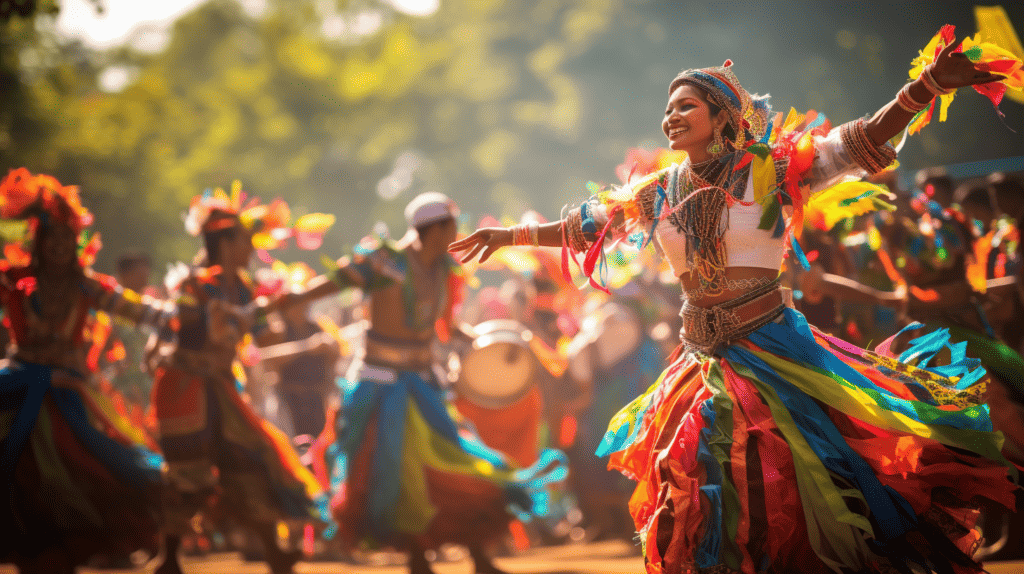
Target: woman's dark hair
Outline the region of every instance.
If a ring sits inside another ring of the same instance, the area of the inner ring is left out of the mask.
[[[953,197],[953,201],[963,206],[972,205],[995,212],[995,206],[994,189],[985,179],[977,178],[960,184],[955,191]]]
[[[1021,219],[1024,214],[1024,180],[1019,173],[994,172],[988,176],[988,182],[992,185],[995,201],[1000,211],[1016,219]]]
[[[924,191],[928,185],[932,185],[934,194],[932,198],[944,207],[949,207],[952,203],[955,186],[955,182],[943,166],[920,169],[915,176],[915,181],[916,185],[920,190]]]
[[[203,236],[205,255],[205,265],[215,265],[219,263],[221,255],[219,251],[221,240],[226,239],[233,239],[239,231],[238,223],[236,215],[221,211],[213,211],[208,218],[206,226],[215,221],[230,219],[235,219],[234,225],[230,224],[226,227],[212,231],[204,231]]]
[[[710,118],[714,118],[724,109],[716,103],[703,88],[684,81],[684,75],[679,75],[670,83],[669,92],[669,96],[679,87],[685,84],[693,88],[698,94],[703,102],[708,106]],[[723,137],[731,142],[736,140],[736,132],[730,118],[722,129],[722,133]]]

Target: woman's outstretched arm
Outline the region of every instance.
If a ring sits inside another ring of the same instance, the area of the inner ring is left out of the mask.
[[[480,254],[480,263],[484,262],[500,248],[515,245],[513,228],[488,227],[479,229],[470,235],[449,245],[449,251],[458,254],[461,264],[472,260]],[[537,231],[538,246],[555,247],[562,247],[562,220],[539,225]]]
[[[961,52],[953,52],[960,43],[954,40],[944,47],[933,63],[926,67],[926,71],[918,78],[910,83],[908,88],[911,99],[922,106],[933,99],[937,95],[927,86],[926,73],[930,73],[938,88],[948,90],[1001,80],[1005,76],[989,73],[983,64],[975,65]],[[875,144],[880,146],[901,132],[917,114],[901,106],[898,98],[893,100],[876,112],[865,124],[865,130]]]

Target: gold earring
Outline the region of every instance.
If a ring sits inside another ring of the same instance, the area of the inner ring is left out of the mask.
[[[722,137],[720,128],[714,128],[714,135],[712,141],[706,149],[709,154],[713,155],[717,155],[723,152],[724,148],[724,143]]]

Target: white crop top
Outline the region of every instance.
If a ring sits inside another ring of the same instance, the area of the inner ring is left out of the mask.
[[[754,201],[753,174],[748,169],[744,197],[728,208],[728,223],[723,238],[726,251],[726,267],[753,267],[780,270],[787,246],[785,235],[773,238],[773,230],[758,229],[762,215],[762,205]],[[836,126],[826,136],[814,136],[815,157],[803,180],[813,194],[843,181],[862,179],[868,173],[852,157],[841,141],[840,128]],[[660,221],[655,228],[654,238],[659,250],[667,259],[676,277],[687,271],[687,239],[670,217]],[[593,218],[599,229],[608,222],[607,208],[603,205],[593,205]],[[788,221],[792,210],[791,206],[783,206],[783,213]],[[684,166],[674,165],[669,170],[681,170]],[[636,230],[618,230],[623,233]]]

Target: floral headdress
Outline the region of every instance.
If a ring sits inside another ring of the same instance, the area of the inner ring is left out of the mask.
[[[263,251],[280,247],[291,237],[299,248],[310,250],[319,248],[322,244],[323,235],[334,222],[334,215],[319,213],[303,215],[291,226],[291,212],[286,202],[279,197],[268,204],[262,204],[257,197],[248,197],[237,180],[232,183],[230,195],[222,189],[208,190],[192,199],[189,210],[185,217],[185,229],[194,236],[231,227],[237,223],[253,233],[252,242],[257,250]],[[216,211],[230,217],[211,217]],[[261,254],[261,258],[268,259]]]
[[[15,234],[5,233],[4,259],[0,263],[0,267],[22,266],[30,263],[31,257],[22,246],[32,240],[38,227],[52,221],[62,222],[79,236],[79,259],[83,266],[91,265],[101,245],[98,233],[90,234],[86,228],[93,222],[93,216],[81,203],[78,186],[64,186],[54,177],[43,174],[34,175],[25,168],[19,168],[10,171],[0,184],[0,219],[28,219],[28,225],[4,228],[6,233],[15,229]]]
[[[768,130],[768,121],[771,111],[768,103],[769,95],[759,96],[750,94],[743,89],[732,69],[732,60],[726,60],[723,66],[683,70],[670,85],[676,87],[680,84],[690,84],[704,91],[715,104],[727,111],[729,117],[728,121],[735,133],[734,146],[739,147],[748,140],[759,142],[765,137]]]

